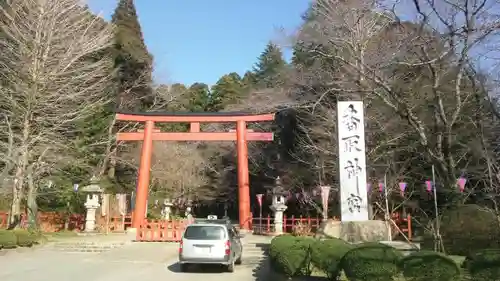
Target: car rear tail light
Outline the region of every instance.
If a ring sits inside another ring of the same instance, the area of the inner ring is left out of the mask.
[[[181,239],[179,246],[179,253],[182,253],[183,249],[183,242]]]
[[[225,255],[230,255],[231,242],[228,240],[225,242]]]

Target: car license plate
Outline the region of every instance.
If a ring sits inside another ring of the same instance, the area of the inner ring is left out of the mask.
[[[211,250],[211,248],[209,247],[199,247],[198,249],[198,253],[203,254],[210,254]]]

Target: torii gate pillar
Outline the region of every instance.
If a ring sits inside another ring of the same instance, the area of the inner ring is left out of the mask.
[[[247,135],[246,126],[246,121],[237,121],[237,127],[236,131],[237,137],[237,158],[238,188],[239,215],[240,221],[240,229],[250,230],[251,224],[251,216],[250,212],[251,208],[250,203],[249,178],[248,157],[248,151],[246,133]],[[243,218],[243,222],[241,221]]]

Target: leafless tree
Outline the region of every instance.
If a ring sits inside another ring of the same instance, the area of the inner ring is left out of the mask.
[[[76,0],[22,0],[8,2],[0,11],[0,34],[0,43],[2,51],[0,62],[2,86],[0,90],[0,105],[2,113],[1,131],[7,133],[1,138],[0,149],[2,165],[5,169],[5,174],[12,178],[12,201],[10,223],[14,226],[19,218],[24,188],[27,188],[28,204],[33,203],[37,178],[51,173],[55,168],[68,164],[71,153],[68,153],[68,146],[74,137],[75,122],[87,116],[94,108],[110,102],[102,96],[108,88],[111,72],[112,62],[101,52],[111,45],[112,30],[99,17],[95,17]]]
[[[130,148],[136,147],[136,145],[121,141],[117,142],[116,138],[116,134],[121,132],[136,131],[141,128],[141,124],[134,122],[118,122],[113,115],[107,128],[107,133],[102,136],[102,140],[97,145],[105,145],[105,152],[98,166],[94,168],[93,174],[101,179],[106,173],[109,178],[114,178],[117,162],[126,165],[124,166],[136,167],[136,164],[129,161],[135,157],[130,157]],[[152,105],[146,110],[151,112],[158,111],[175,111],[182,107],[182,98],[186,93],[187,89],[183,89],[166,85],[146,85],[153,88]],[[125,90],[128,92],[136,88],[144,88],[145,84],[139,87],[133,84],[130,89]],[[126,101],[130,104],[140,102],[140,100],[130,100]],[[138,83],[144,83],[145,79],[137,79]],[[128,96],[126,92],[119,96]],[[116,108],[121,108],[120,102]]]
[[[211,164],[208,158],[205,157],[202,152],[195,143],[159,142],[155,142],[151,170],[152,179],[151,184],[154,196],[172,200],[182,199],[196,201],[208,201],[219,195],[216,188],[209,186],[209,180],[206,172]]]
[[[498,16],[491,12],[497,1],[405,1],[404,6],[399,1],[382,3],[369,0],[343,1],[339,0],[317,0],[313,6],[312,11],[313,16],[299,33],[298,41],[309,46],[310,56],[335,65],[331,70],[320,72],[321,63],[300,73],[309,84],[317,83],[320,77],[323,88],[314,98],[316,104],[327,98],[338,100],[347,99],[363,99],[366,104],[374,103],[366,110],[368,117],[367,126],[375,120],[369,116],[375,108],[384,116],[382,122],[400,119],[399,127],[389,131],[388,141],[406,135],[415,140],[411,149],[424,155],[429,164],[435,166],[440,182],[451,191],[456,190],[456,180],[461,169],[469,168],[472,154],[476,160],[485,156],[475,154],[471,147],[477,143],[477,123],[472,116],[478,107],[476,96],[486,96],[475,84],[475,77],[471,76],[478,58],[496,37],[498,25]],[[412,21],[402,21],[399,16],[404,8],[405,15],[410,15]],[[389,150],[390,145],[382,149]]]

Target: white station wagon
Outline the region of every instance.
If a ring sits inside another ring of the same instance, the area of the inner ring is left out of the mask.
[[[188,225],[184,231],[179,248],[179,261],[182,273],[187,271],[189,265],[198,264],[217,264],[224,265],[228,272],[234,272],[234,264],[241,264],[242,260],[242,244],[240,238],[242,237],[234,227],[228,220],[218,220],[210,216],[211,219],[202,220],[196,219],[193,224]]]

